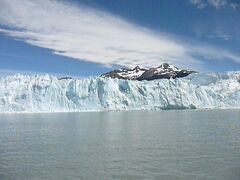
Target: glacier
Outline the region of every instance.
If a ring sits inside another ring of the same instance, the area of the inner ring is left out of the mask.
[[[154,110],[177,109],[194,109],[217,108],[240,108],[240,71],[235,72],[219,73],[200,73],[192,74],[184,78],[172,79],[162,79],[150,81],[141,81],[125,80],[109,78],[93,77],[77,79],[59,79],[55,76],[45,75],[25,75],[17,74],[0,78],[0,113],[23,112],[69,112],[92,111],[130,110]]]

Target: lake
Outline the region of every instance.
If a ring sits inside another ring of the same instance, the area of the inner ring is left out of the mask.
[[[31,114],[0,114],[0,179],[5,180],[20,179],[18,180],[35,179],[105,179],[139,179],[188,180],[193,179],[200,180],[204,179],[217,180],[240,180],[240,110],[189,110],[167,111],[142,111],[120,112],[95,112],[73,113]]]

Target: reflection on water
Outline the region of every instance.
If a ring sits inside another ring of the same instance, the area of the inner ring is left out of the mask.
[[[200,111],[180,110],[178,111],[160,111],[152,112],[142,111],[130,112],[101,112],[79,113],[35,114],[0,115],[0,179],[121,179],[171,179],[175,180],[182,179],[233,179],[240,180],[240,110],[208,110]]]

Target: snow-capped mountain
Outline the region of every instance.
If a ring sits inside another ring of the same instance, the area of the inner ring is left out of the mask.
[[[47,75],[43,76],[35,76],[19,75],[0,77],[0,113],[9,112],[67,112],[90,111],[125,110],[139,110],[184,109],[190,108],[194,109],[209,108],[240,108],[240,72],[231,72],[222,74],[216,73],[211,73],[207,74],[201,73],[194,73],[184,78],[168,79],[161,79],[150,81],[136,81],[119,79],[95,77],[81,79],[59,78]]]
[[[172,65],[170,65],[166,63],[163,64],[156,68],[151,68],[143,73],[137,80],[148,80],[163,79],[167,79],[174,78],[172,79],[178,78],[185,77],[192,73],[195,73],[195,71],[187,70],[178,68]]]
[[[121,79],[136,80],[145,72],[148,70],[144,68],[140,68],[139,66],[134,67],[136,68],[130,69],[124,68],[116,70],[111,71],[107,73],[100,75],[100,77],[108,77]]]
[[[132,69],[122,69],[111,71],[107,73],[100,75],[100,77],[108,77],[122,79],[137,80],[141,81],[142,80],[147,80],[164,79],[168,79],[173,78],[173,79],[187,76],[190,74],[195,72],[196,71],[187,70],[178,68],[172,65],[170,65],[166,63],[163,64],[156,68],[145,69],[138,66]]]

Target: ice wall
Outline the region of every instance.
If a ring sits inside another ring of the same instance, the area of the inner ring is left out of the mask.
[[[37,75],[33,76],[25,75],[18,75],[3,77],[0,78],[0,112],[61,112],[84,111],[96,111],[119,110],[145,110],[168,109],[203,108],[240,108],[240,72],[230,72],[223,74],[214,73],[202,74],[193,74],[185,78],[173,79],[165,79],[150,81],[136,81],[102,78],[97,77],[81,79],[64,79],[60,80],[56,77],[47,75],[43,76]]]

